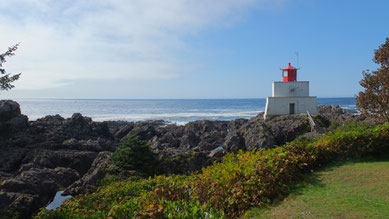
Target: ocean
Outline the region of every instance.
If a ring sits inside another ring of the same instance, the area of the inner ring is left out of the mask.
[[[73,113],[78,112],[85,116],[91,117],[95,121],[110,121],[114,120],[131,121],[156,120],[163,120],[179,124],[184,124],[191,121],[200,120],[231,120],[239,118],[250,118],[265,110],[266,99],[260,99],[15,99],[21,106],[22,113],[28,116],[31,121],[45,116],[58,114],[66,118],[70,117]],[[356,98],[350,98],[318,98],[318,105],[330,105],[337,104],[348,110],[356,110]]]

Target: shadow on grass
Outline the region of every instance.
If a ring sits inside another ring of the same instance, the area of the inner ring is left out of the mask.
[[[372,155],[356,158],[350,158],[342,160],[339,160],[333,161],[321,168],[318,168],[314,171],[330,171],[342,166],[351,164],[360,163],[368,163],[385,162],[389,161],[389,154],[375,154],[377,155]]]
[[[321,181],[319,172],[326,171],[331,171],[342,166],[357,163],[368,163],[385,162],[389,161],[389,154],[382,154],[380,155],[370,156],[359,158],[348,159],[344,160],[340,160],[334,161],[325,166],[320,168],[316,168],[314,173],[308,174],[301,174],[302,179],[298,181],[292,185],[290,187],[289,193],[282,197],[280,201],[275,204],[277,204],[291,194],[297,195],[301,194],[302,188],[304,188],[312,185],[317,187],[321,187],[325,186]]]
[[[320,180],[320,176],[319,172],[326,171],[331,171],[343,166],[346,165],[354,164],[359,163],[367,163],[388,162],[389,160],[389,154],[380,154],[378,155],[373,155],[364,157],[356,158],[352,158],[344,160],[339,160],[331,162],[323,167],[319,168],[316,168],[314,173],[310,174],[303,174],[301,175],[302,179],[295,183],[294,185],[290,186],[290,193],[287,195],[283,197],[283,199],[290,194],[297,194],[299,193],[294,193],[292,192],[297,192],[302,188],[306,187],[307,185],[324,186],[324,185]]]
[[[272,208],[276,207],[282,203],[287,197],[303,195],[304,189],[311,186],[318,187],[325,187],[326,185],[321,181],[320,177],[322,176],[321,172],[326,171],[331,171],[336,169],[345,165],[350,165],[358,163],[366,163],[389,162],[389,154],[380,154],[378,155],[373,155],[364,157],[333,161],[326,165],[320,168],[316,168],[313,173],[301,173],[300,179],[293,184],[289,186],[289,190],[283,196],[278,199],[273,201],[273,203],[265,206],[259,207],[255,207],[246,212],[246,214],[241,218],[261,218],[264,213]]]

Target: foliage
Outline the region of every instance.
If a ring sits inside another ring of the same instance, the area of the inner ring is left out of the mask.
[[[212,218],[223,218],[223,212],[217,212],[211,208],[190,197],[188,190],[190,187],[187,176],[173,176],[167,177],[163,176],[159,176],[154,178],[125,181],[112,183],[101,187],[94,193],[79,196],[61,206],[57,211],[43,210],[35,217],[40,218],[105,218],[109,217],[118,218]]]
[[[112,156],[112,159],[115,165],[125,170],[135,170],[141,173],[148,175],[153,175],[157,166],[157,161],[156,156],[149,148],[146,142],[138,140],[134,134],[127,139],[121,142],[119,147]]]
[[[337,121],[333,121],[335,122],[332,122],[330,126],[328,127],[330,131],[334,131],[342,125]]]
[[[389,121],[389,38],[387,38],[385,43],[380,46],[378,50],[375,50],[375,55],[373,60],[375,63],[380,65],[380,68],[375,71],[370,72],[369,70],[363,72],[363,78],[360,82],[360,85],[366,89],[360,92],[357,98],[357,106],[361,113],[365,115],[369,115],[375,117],[381,121]]]
[[[158,176],[146,179],[131,180],[111,183],[103,186],[95,193],[78,196],[69,201],[58,210],[54,211],[43,210],[37,218],[54,218],[51,215],[87,218],[101,218],[105,217],[124,218],[228,218],[240,216],[248,209],[254,206],[265,206],[283,197],[296,182],[300,179],[304,173],[309,173],[316,168],[338,159],[358,157],[374,154],[389,153],[389,123],[371,127],[349,123],[350,124],[316,140],[300,138],[281,147],[265,150],[257,150],[226,155],[221,162],[203,169],[201,173],[193,173],[189,175]]]
[[[373,126],[368,123],[364,122],[358,122],[350,120],[351,121],[346,121],[343,125],[339,125],[335,130],[346,132],[351,131],[357,131],[355,130],[363,131]]]
[[[0,54],[0,90],[9,90],[15,87],[14,86],[12,83],[13,82],[19,79],[21,73],[12,75],[11,74],[6,72],[6,71],[3,67],[3,65],[6,61],[6,57],[9,56],[13,56],[19,45],[19,44],[14,45],[16,46],[10,47],[9,47],[7,51],[5,52],[6,53]]]

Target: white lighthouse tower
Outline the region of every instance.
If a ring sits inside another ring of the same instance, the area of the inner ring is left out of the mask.
[[[287,67],[282,70],[283,81],[273,82],[272,90],[272,97],[267,97],[266,110],[265,108],[264,120],[268,116],[275,115],[279,115],[296,114],[305,113],[316,114],[318,113],[317,106],[317,96],[309,96],[309,81],[297,81],[297,69],[291,66],[290,62]]]

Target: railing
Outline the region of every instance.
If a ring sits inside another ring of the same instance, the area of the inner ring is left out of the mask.
[[[308,111],[307,110],[308,120],[311,127],[311,131],[312,133],[315,129],[316,125],[313,119]]]

